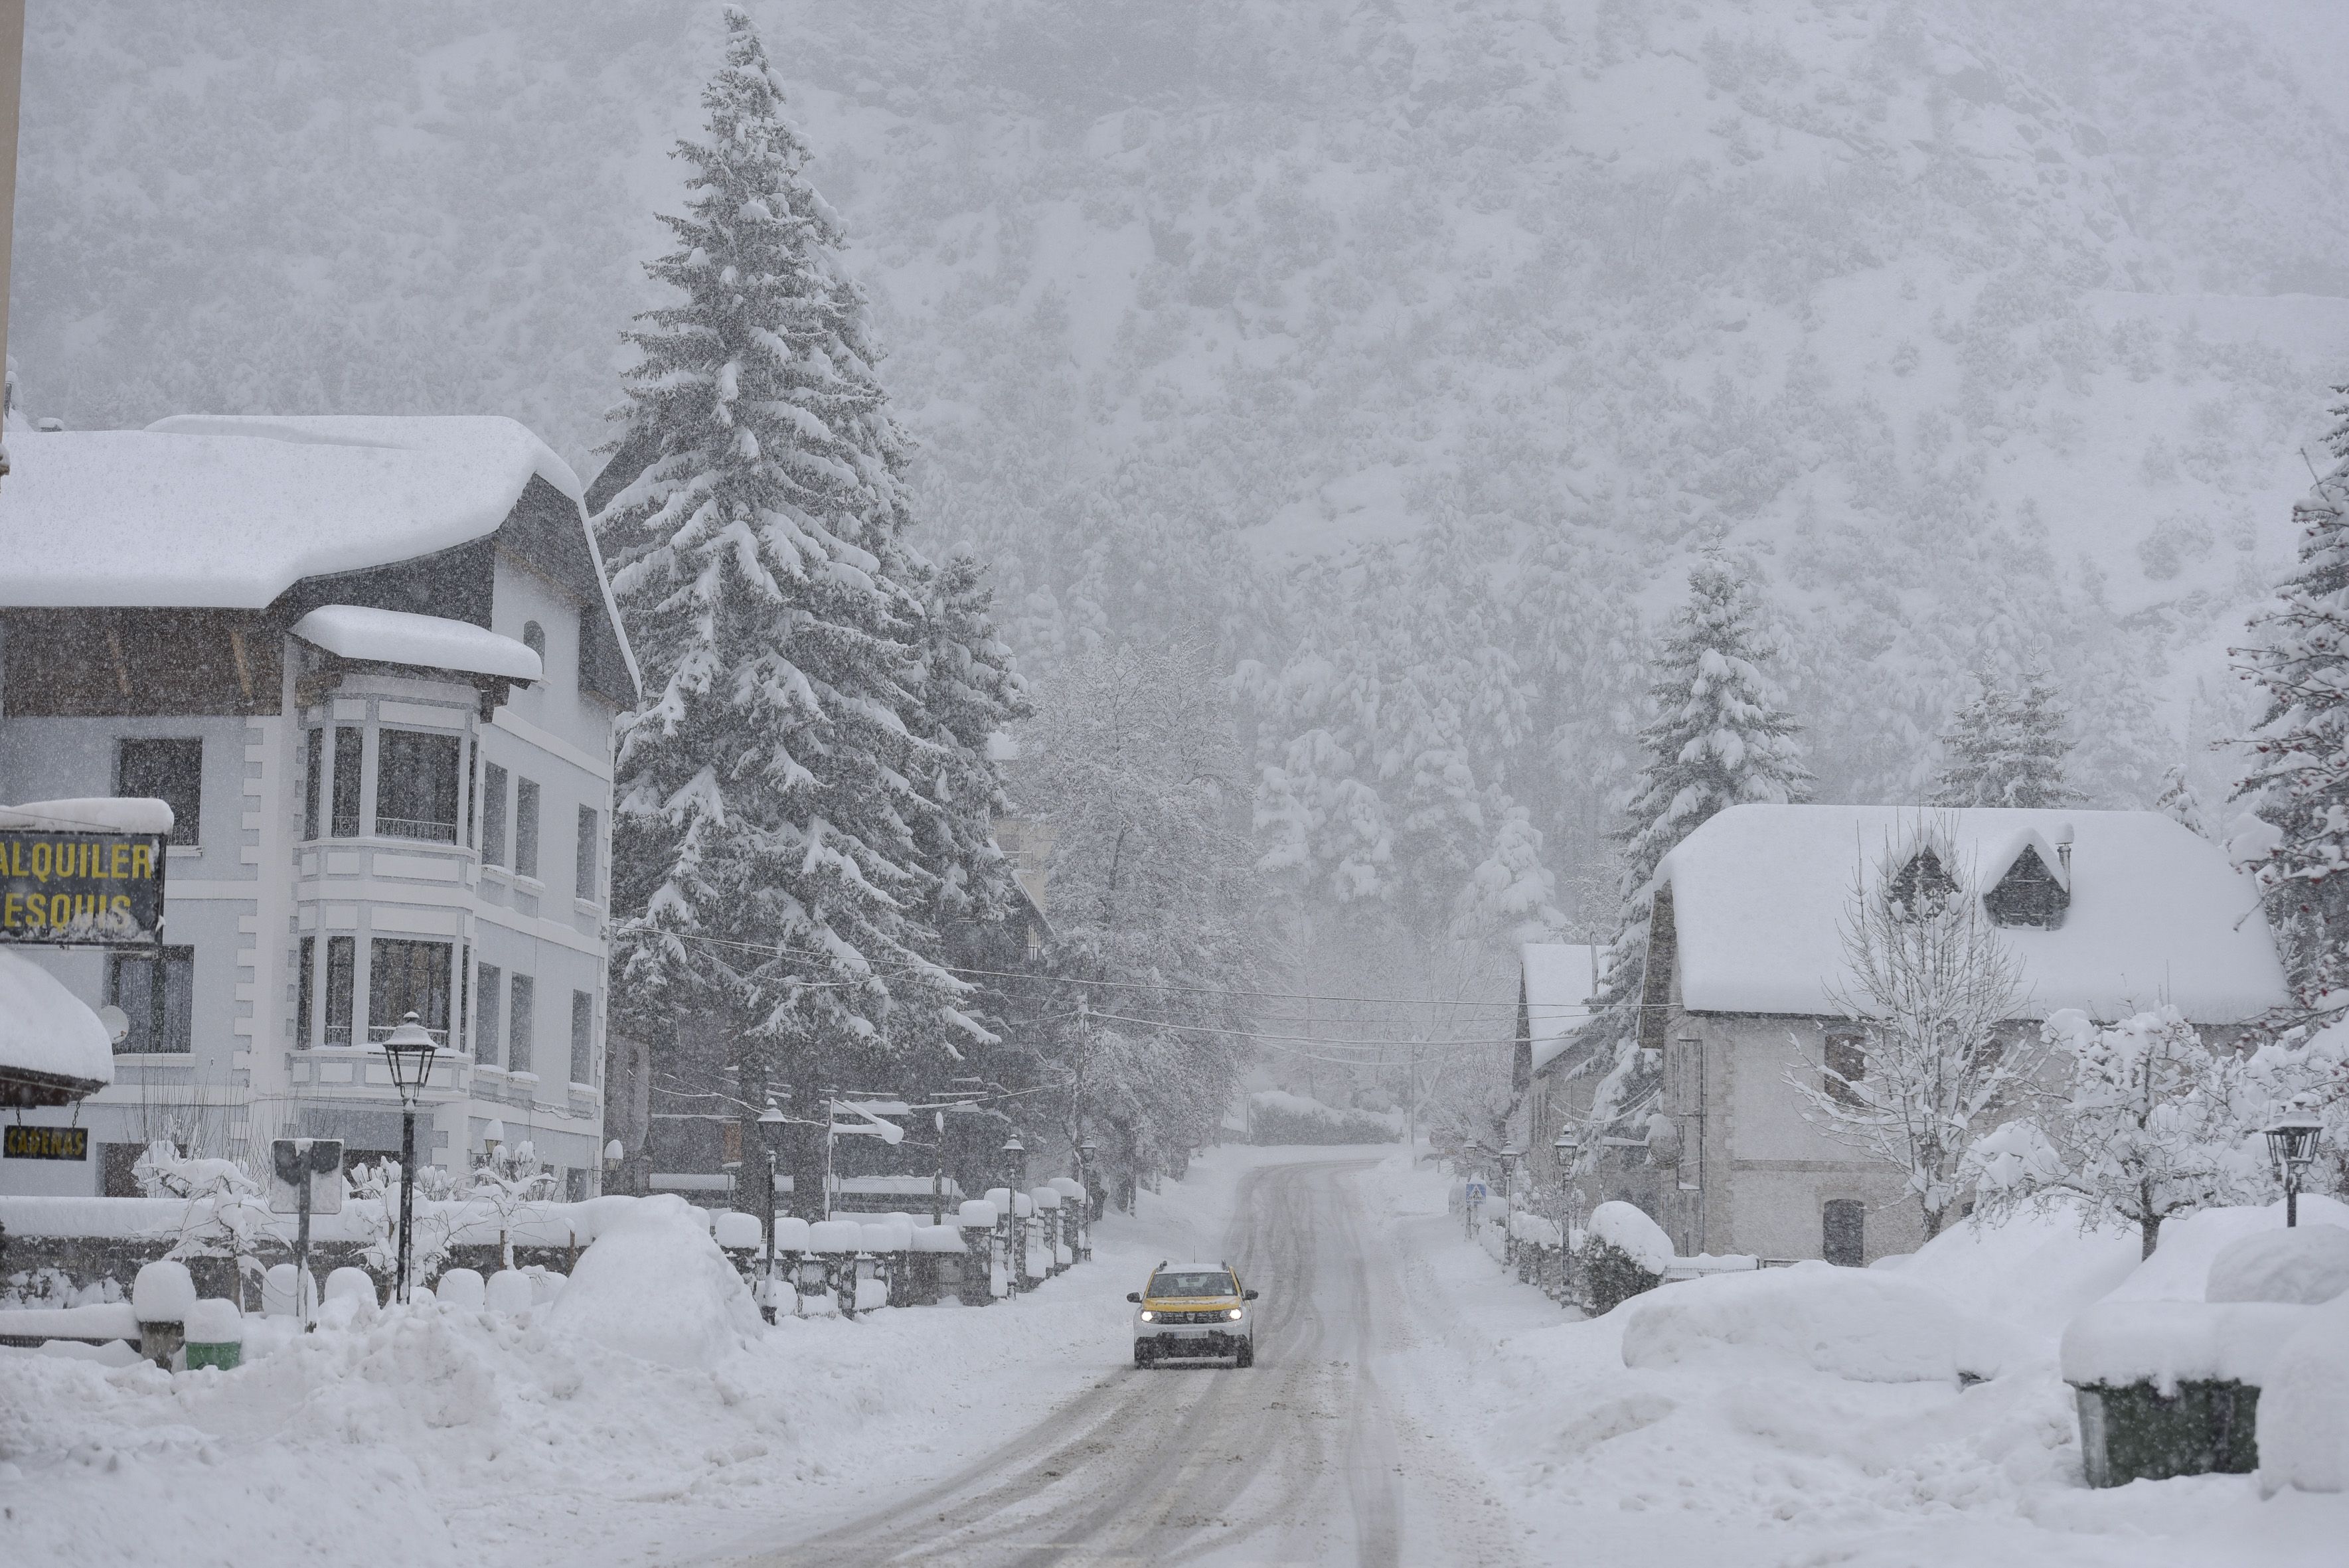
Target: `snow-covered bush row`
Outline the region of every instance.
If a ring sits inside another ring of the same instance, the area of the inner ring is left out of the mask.
[[[1790,1268],[1717,1274],[1680,1283],[1631,1305],[1621,1342],[1624,1363],[1633,1367],[1693,1365],[1715,1357],[1760,1354],[1787,1359],[1836,1377],[1865,1382],[1950,1381],[1993,1377],[2013,1354],[2008,1335],[1999,1325],[1960,1310],[1929,1287],[1886,1274],[1806,1261]]]
[[[1333,1108],[1313,1099],[1279,1090],[1265,1090],[1249,1097],[1249,1140],[1256,1145],[1343,1145],[1394,1142],[1400,1138],[1400,1131],[1390,1115],[1357,1109]]]

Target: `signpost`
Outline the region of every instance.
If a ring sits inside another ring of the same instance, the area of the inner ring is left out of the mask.
[[[295,1302],[306,1333],[311,1327],[310,1273],[308,1259],[312,1214],[338,1214],[344,1198],[343,1167],[344,1141],[338,1139],[274,1139],[272,1148],[270,1209],[274,1212],[297,1214]]]
[[[1472,1178],[1466,1181],[1464,1191],[1467,1234],[1473,1238],[1480,1207],[1489,1195],[1489,1188],[1482,1179]]]
[[[5,1141],[0,1141],[0,1155],[13,1159],[87,1161],[89,1130],[80,1127],[61,1127],[14,1124],[5,1128]]]

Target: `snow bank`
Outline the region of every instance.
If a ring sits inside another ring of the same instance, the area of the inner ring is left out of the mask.
[[[1587,1227],[1588,1234],[1617,1248],[1651,1274],[1662,1274],[1671,1266],[1675,1252],[1668,1235],[1651,1215],[1628,1202],[1612,1201],[1600,1203],[1592,1211]]]
[[[2201,1210],[2164,1222],[2155,1254],[2146,1261],[2110,1295],[2113,1300],[2205,1300],[2212,1266],[2221,1253],[2240,1238],[2283,1230],[2284,1206],[2281,1201],[2265,1206],[2230,1206]],[[2349,1205],[2326,1196],[2303,1194],[2300,1200],[2302,1223],[2349,1227]]]
[[[102,1087],[113,1081],[112,1043],[106,1027],[90,1007],[46,970],[20,954],[0,950],[0,1070],[33,1073]]]
[[[2267,1302],[2317,1305],[2349,1294],[2349,1228],[2330,1224],[2314,1224],[2244,1235],[2220,1250],[2209,1271],[2205,1299],[2213,1302]]]
[[[681,1198],[666,1195],[641,1200],[624,1221],[611,1225],[583,1254],[569,1283],[550,1308],[550,1325],[556,1332],[591,1339],[647,1360],[680,1367],[709,1367],[758,1336],[764,1326],[748,1290],[714,1241]]]
[[[312,610],[292,627],[295,635],[336,655],[349,659],[480,674],[533,683],[544,677],[542,657],[521,642],[467,623],[418,614],[334,603]]]
[[[2083,1231],[2076,1213],[2069,1210],[2034,1212],[2025,1208],[1990,1222],[1968,1222],[1950,1227],[1901,1262],[1896,1274],[1907,1283],[1930,1289],[1964,1311],[2002,1321],[2027,1333],[2051,1353],[2063,1326],[2073,1315],[2120,1285],[2139,1266],[2141,1243],[2134,1227],[2114,1225]]]
[[[2076,1315],[2061,1336],[2061,1375],[2068,1383],[2117,1385],[2151,1381],[2167,1395],[2180,1381],[2232,1380],[2264,1387],[2280,1347],[2302,1327],[2314,1308],[2291,1304],[2248,1302],[2222,1304],[2155,1299],[2103,1301]]]
[[[1627,1313],[1620,1350],[1625,1366],[1636,1368],[1667,1367],[1758,1351],[1857,1383],[1958,1382],[1961,1374],[1981,1378],[1996,1375],[2010,1355],[2009,1336],[2000,1326],[1958,1310],[1934,1292],[1892,1276],[1806,1261],[1791,1267],[1692,1279],[1637,1298]]]
[[[2305,1310],[2305,1322],[2277,1350],[2269,1367],[2257,1415],[2261,1490],[2270,1495],[2287,1486],[2306,1491],[2336,1492],[2349,1491],[2349,1295]]]

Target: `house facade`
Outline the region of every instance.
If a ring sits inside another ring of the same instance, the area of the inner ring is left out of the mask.
[[[68,1111],[92,1132],[85,1164],[0,1161],[0,1192],[127,1192],[137,1151],[156,1137],[230,1158],[273,1136],[338,1136],[353,1159],[398,1153],[401,1118],[379,1043],[411,1011],[443,1048],[426,1095],[419,1157],[461,1171],[492,1130],[533,1141],[574,1197],[596,1191],[602,1168],[612,725],[636,696],[636,675],[568,467],[520,426],[499,418],[179,418],[137,431],[21,435],[0,500],[0,540],[14,565],[0,584],[0,801],[149,795],[173,807],[161,954],[22,950],[92,1007],[119,1006],[129,1020],[109,1087]]]
[[[2255,890],[2220,848],[2158,813],[1743,805],[1713,817],[1663,860],[1657,875],[1640,1044],[1661,1068],[1661,1092],[1645,1144],[1656,1185],[1646,1203],[1683,1255],[1738,1253],[1860,1264],[1922,1243],[1922,1220],[1899,1171],[1868,1160],[1808,1119],[1795,1080],[1824,1082],[1823,1063],[1852,1078],[1865,1075],[1865,1034],[1853,1024],[1858,987],[1843,952],[1857,893],[1878,879],[1944,883],[1949,895],[1978,899],[2022,969],[2018,1030],[2067,1007],[2105,1021],[2173,1004],[2217,1046],[2289,995]]]

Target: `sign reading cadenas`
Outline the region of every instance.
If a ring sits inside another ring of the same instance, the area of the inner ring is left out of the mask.
[[[164,837],[160,835],[0,829],[0,944],[107,947],[151,946],[159,942],[164,900]]]

